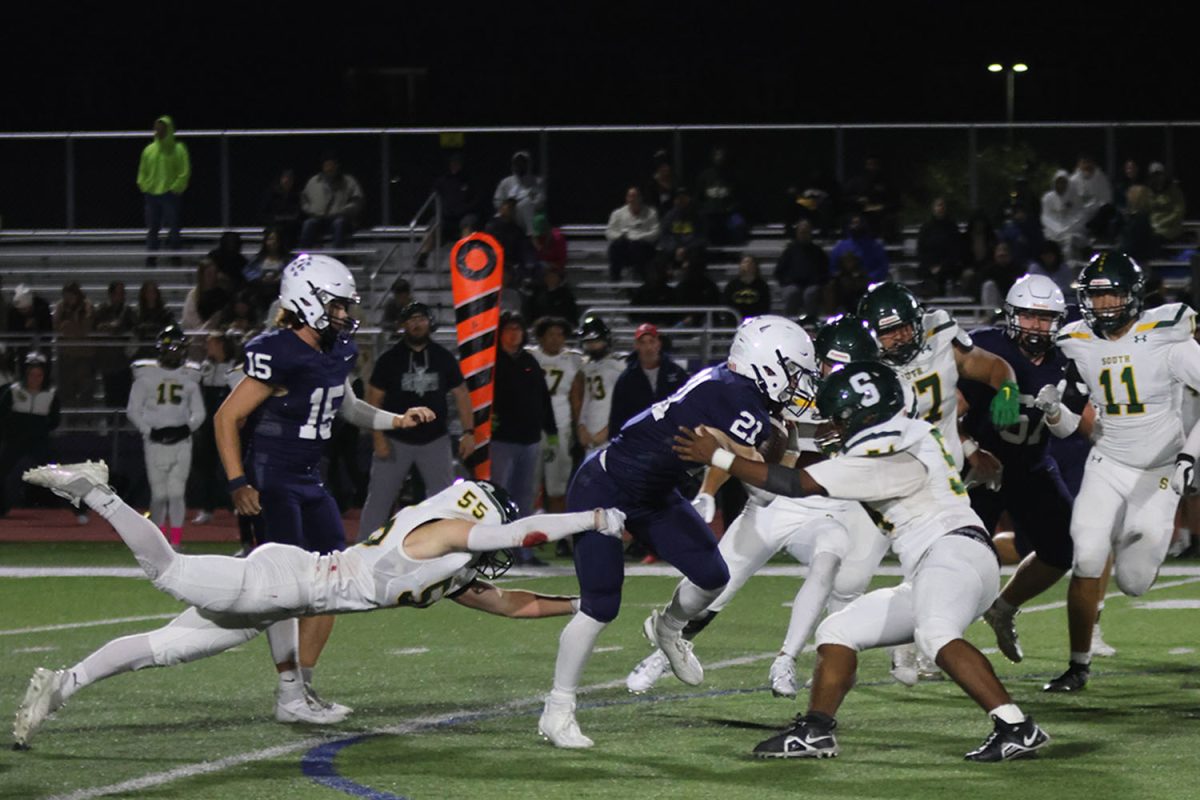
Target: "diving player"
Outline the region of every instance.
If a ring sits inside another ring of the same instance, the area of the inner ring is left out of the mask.
[[[869,592],[823,621],[816,631],[818,654],[808,710],[792,727],[758,744],[753,754],[762,758],[825,757],[838,755],[835,714],[853,685],[860,650],[915,641],[994,721],[993,732],[965,758],[972,761],[992,762],[1029,756],[1050,739],[1013,701],[996,676],[988,659],[962,636],[967,626],[992,604],[999,590],[999,561],[989,536],[973,511],[943,434],[925,421],[906,418],[902,383],[888,367],[873,361],[848,364],[824,380],[817,395],[817,412],[831,423],[842,441],[839,456],[797,469],[753,462],[722,448],[712,434],[681,427],[674,446],[681,458],[726,469],[735,477],[785,496],[825,495],[866,503],[889,536],[905,577],[899,585]]]
[[[1200,424],[1194,427],[1186,443],[1180,414],[1183,388],[1200,389],[1200,346],[1194,339],[1196,312],[1184,304],[1174,303],[1143,311],[1144,277],[1141,267],[1126,254],[1111,250],[1094,256],[1080,273],[1078,290],[1083,320],[1066,325],[1055,341],[1070,360],[1097,409],[1099,431],[1086,465],[1082,485],[1074,503],[1071,524],[1075,560],[1067,599],[1071,654],[1067,671],[1043,687],[1048,692],[1073,692],[1084,688],[1090,676],[1091,642],[1098,606],[1103,594],[1101,578],[1109,558],[1113,556],[1117,586],[1127,595],[1139,596],[1152,586],[1169,547],[1176,507],[1189,481],[1200,442]],[[1046,416],[1047,427],[1057,436],[1070,435],[1080,424],[1079,416],[1063,405],[1059,388],[1049,383],[1040,390],[1035,403]]]
[[[838,610],[863,593],[888,547],[888,541],[859,504],[822,497],[787,498],[747,485],[748,500],[741,514],[729,525],[717,546],[731,573],[727,586],[699,617],[689,621],[682,634],[690,641],[724,609],[749,578],[782,549],[810,569],[794,599],[788,629],[779,654],[772,663],[768,678],[774,696],[796,697],[795,659],[807,640],[822,609]],[[817,332],[814,346],[823,377],[848,362],[876,360],[880,348],[865,321],[849,315],[832,319]],[[626,679],[626,687],[633,693],[645,692],[670,669],[664,652],[656,650],[636,665]],[[797,415],[784,408],[783,415],[795,432],[794,442],[799,452],[820,452],[814,437],[817,425],[812,413]],[[693,503],[707,523],[712,521],[715,509],[713,494],[728,474],[709,467],[701,489]]]
[[[625,368],[624,357],[611,352],[611,333],[609,327],[600,317],[589,315],[583,319],[578,333],[585,357],[572,385],[570,397],[572,406],[579,408],[579,413],[576,434],[580,446],[590,453],[604,446],[616,432],[608,430],[613,391],[619,377]]]
[[[114,675],[151,666],[170,666],[212,656],[252,639],[272,623],[290,617],[349,613],[399,607],[425,608],[446,597],[465,606],[508,617],[529,618],[571,614],[577,608],[575,598],[549,596],[521,590],[502,590],[481,578],[494,578],[506,569],[512,558],[496,558],[495,552],[555,540],[585,530],[620,538],[624,516],[617,510],[599,508],[567,515],[540,515],[523,519],[505,492],[484,481],[460,481],[419,504],[405,508],[363,542],[322,556],[292,545],[272,543],[259,546],[247,558],[179,555],[167,545],[153,525],[122,501],[107,484],[108,470],[104,462],[83,464],[42,466],[24,473],[25,481],[47,488],[78,505],[81,501],[108,521],[127,544],[156,588],[192,606],[159,630],[114,639],[71,668],[54,671],[37,668],[14,720],[13,731],[17,747],[26,747],[43,722],[81,688]]]
[[[762,316],[745,320],[735,335],[727,362],[701,371],[670,396],[629,420],[609,447],[590,455],[577,472],[568,491],[568,509],[591,507],[600,499],[626,512],[628,531],[686,576],[665,612],[653,614],[644,629],[649,639],[665,653],[676,676],[692,686],[702,682],[703,670],[681,633],[687,621],[703,612],[721,592],[731,577],[710,528],[676,487],[689,466],[671,451],[672,436],[678,427],[709,426],[749,453],[772,433],[769,409],[811,403],[816,367],[811,339],[797,324],[779,316]],[[562,631],[553,685],[537,727],[558,748],[592,747],[593,741],[581,733],[575,717],[575,696],[584,669],[600,633],[618,614],[624,571],[622,543],[609,537],[586,533],[576,539],[574,557],[581,590],[581,610]]]
[[[174,546],[180,546],[186,512],[185,491],[192,460],[192,435],[204,422],[206,414],[199,386],[200,373],[198,364],[185,362],[188,341],[182,328],[172,323],[161,331],[156,341],[157,358],[134,360],[132,367],[134,378],[126,409],[127,417],[142,435],[147,475],[151,493],[150,517]]]

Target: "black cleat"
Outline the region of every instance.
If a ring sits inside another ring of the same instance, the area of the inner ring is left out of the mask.
[[[838,756],[839,750],[833,731],[836,727],[836,720],[825,724],[807,716],[797,716],[795,724],[788,729],[758,744],[752,754],[758,758],[825,758]]]
[[[1043,691],[1047,692],[1062,693],[1076,692],[1083,689],[1087,684],[1090,674],[1090,666],[1071,662],[1068,667],[1067,671],[1058,677],[1050,681],[1043,686]]]
[[[1036,754],[1037,750],[1044,746],[1050,741],[1050,737],[1028,716],[1023,722],[1015,724],[1006,723],[998,718],[994,719],[994,729],[979,747],[965,755],[965,760],[986,763],[990,763],[1032,757]]]

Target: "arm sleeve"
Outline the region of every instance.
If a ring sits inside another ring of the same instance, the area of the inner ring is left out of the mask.
[[[896,453],[877,457],[853,456],[843,456],[814,464],[805,469],[811,478],[826,490],[830,497],[849,500],[874,501],[907,496],[916,492],[924,485],[928,474],[924,465],[914,456],[908,453]]]
[[[185,383],[185,392],[188,398],[189,406],[189,412],[188,427],[193,433],[202,425],[206,417],[206,413],[201,393],[197,384],[193,382]]]
[[[395,426],[393,421],[398,415],[376,408],[357,397],[349,376],[344,383],[345,391],[344,398],[339,410],[340,416],[349,423],[360,428],[383,431],[390,430]]]

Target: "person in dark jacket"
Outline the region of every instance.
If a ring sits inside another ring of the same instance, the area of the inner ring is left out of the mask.
[[[579,310],[574,293],[565,280],[564,270],[550,268],[543,271],[540,282],[535,282],[534,290],[528,302],[528,318],[536,320],[545,317],[558,317],[568,320],[573,328],[579,324]]]
[[[628,365],[615,384],[609,419],[609,434],[614,436],[627,421],[654,403],[671,395],[685,383],[689,376],[688,372],[671,358],[663,356],[661,339],[655,324],[643,323],[635,331],[635,349],[628,359]]]
[[[771,307],[771,296],[770,287],[762,277],[757,259],[748,254],[743,256],[739,263],[738,274],[727,283],[723,293],[724,303],[736,309],[742,319],[770,313]]]
[[[813,225],[808,219],[801,219],[795,226],[794,239],[787,244],[780,256],[774,272],[775,280],[781,288],[787,317],[795,317],[801,313],[818,314],[824,305],[823,297],[830,280],[829,257],[823,248],[813,240]]]

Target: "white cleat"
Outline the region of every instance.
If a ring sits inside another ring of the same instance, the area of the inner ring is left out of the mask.
[[[62,689],[71,676],[67,670],[50,670],[40,667],[35,670],[23,699],[15,715],[13,726],[14,745],[19,749],[27,749],[34,735],[47,718],[63,706]]]
[[[684,683],[693,686],[700,685],[703,681],[704,674],[702,665],[693,652],[693,642],[683,639],[681,630],[673,630],[665,624],[664,615],[656,609],[644,622],[643,631],[648,640],[662,651],[666,657],[675,676]]]
[[[629,692],[636,694],[642,694],[651,689],[666,673],[669,669],[669,663],[665,654],[662,650],[656,649],[653,653],[638,663],[626,678],[626,685]]]
[[[910,644],[894,647],[891,651],[891,664],[890,673],[895,681],[909,687],[915,686],[919,680],[919,675],[917,667],[917,651],[915,645]]]
[[[984,612],[983,617],[984,621],[992,628],[996,638],[998,649],[1011,661],[1018,664],[1023,658],[1023,653],[1015,626],[1015,618],[1019,610],[1015,610],[1011,613],[1000,612],[994,605]]]
[[[575,717],[575,702],[557,701],[548,697],[538,724],[538,732],[555,747],[567,749],[581,749],[593,747],[594,741],[582,733]]]
[[[301,723],[316,725],[332,725],[343,721],[344,716],[339,716],[312,699],[306,693],[287,701],[277,698],[275,713],[275,719],[279,722],[288,724]]]
[[[941,680],[945,677],[940,667],[937,666],[934,660],[930,659],[918,650],[917,653],[917,673],[919,681]]]
[[[23,473],[22,477],[25,482],[50,489],[56,495],[68,500],[78,508],[84,496],[97,487],[107,487],[109,475],[105,461],[87,461],[82,463],[68,464],[50,464],[28,470]]]
[[[192,523],[198,525],[204,525],[210,523],[213,515],[207,511],[201,510],[196,514],[192,520]]]
[[[1100,624],[1096,623],[1093,627],[1091,643],[1091,655],[1095,657],[1112,657],[1117,655],[1117,649],[1103,640]]]
[[[318,706],[326,710],[335,722],[341,722],[353,712],[353,708],[339,703],[328,701],[321,697],[312,686],[311,684],[305,684],[304,688],[306,697],[310,704]]]
[[[769,672],[769,678],[772,694],[776,697],[796,698],[797,693],[795,659],[785,654],[780,654],[774,659]]]

